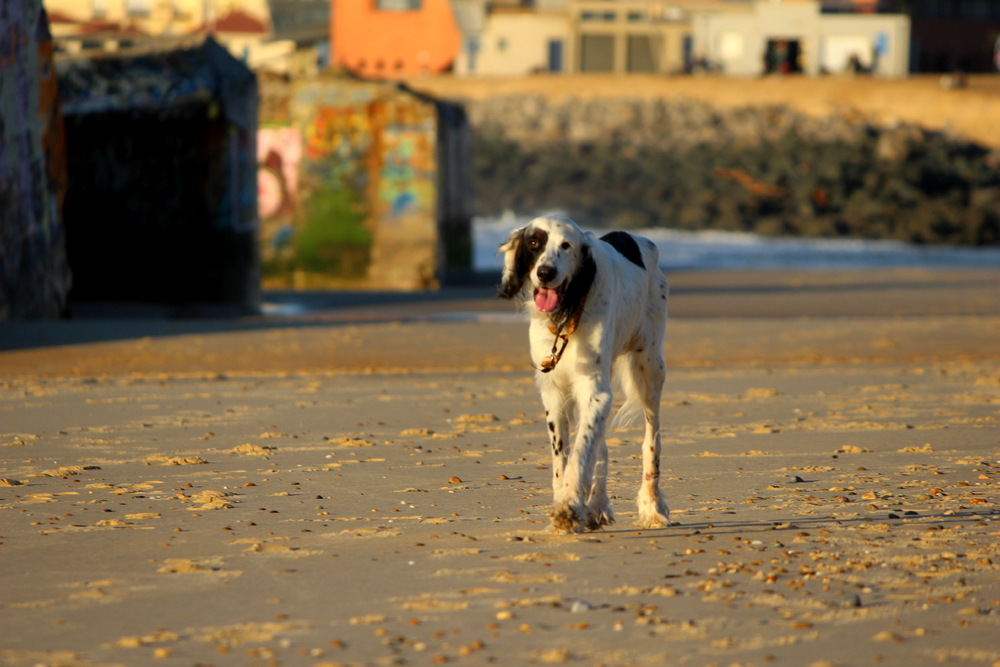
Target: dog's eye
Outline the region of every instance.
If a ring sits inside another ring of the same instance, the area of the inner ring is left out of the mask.
[[[567,241],[564,241],[560,246],[563,250],[567,250],[571,248],[571,243]]]
[[[527,244],[530,249],[536,249],[539,247],[540,243],[539,239],[533,237],[528,240]]]

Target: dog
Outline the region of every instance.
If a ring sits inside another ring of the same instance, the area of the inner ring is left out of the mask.
[[[658,250],[651,240],[615,230],[599,238],[583,231],[571,220],[561,216],[542,216],[511,232],[498,251],[504,255],[499,297],[522,301],[530,316],[529,336],[531,356],[545,412],[552,457],[553,504],[550,514],[553,530],[564,532],[595,530],[615,522],[607,492],[608,449],[605,438],[613,401],[612,374],[627,398],[616,419],[619,423],[641,411],[646,423],[642,450],[642,479],[638,494],[638,526],[648,528],[670,525],[668,506],[659,489],[661,440],[659,410],[666,369],[663,357],[669,286],[658,266]]]

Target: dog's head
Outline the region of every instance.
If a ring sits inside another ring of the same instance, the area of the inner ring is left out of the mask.
[[[514,230],[499,250],[504,253],[504,266],[499,295],[510,300],[530,287],[535,307],[539,312],[548,313],[557,320],[573,313],[589,290],[595,274],[595,266],[591,253],[591,237],[580,230],[572,220],[558,216],[546,216],[534,219],[527,226]]]

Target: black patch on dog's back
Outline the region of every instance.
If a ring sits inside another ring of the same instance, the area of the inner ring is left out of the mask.
[[[620,231],[612,231],[599,239],[610,245],[623,256],[631,262],[643,269],[646,268],[643,261],[640,249],[635,239],[631,235],[626,232]]]

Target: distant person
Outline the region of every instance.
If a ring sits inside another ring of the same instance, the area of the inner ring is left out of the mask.
[[[864,72],[864,68],[857,53],[852,53],[848,60],[847,71],[849,74],[854,75],[860,74]]]

